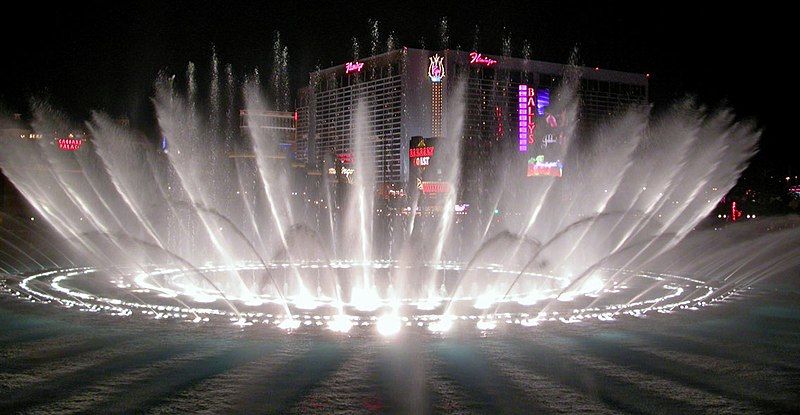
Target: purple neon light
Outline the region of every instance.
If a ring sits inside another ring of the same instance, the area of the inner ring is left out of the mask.
[[[528,132],[528,110],[527,105],[529,94],[528,85],[519,85],[518,90],[518,121],[519,131],[518,135],[519,143],[519,152],[527,152]]]
[[[549,98],[549,89],[538,89],[537,106],[537,112],[540,116],[544,115],[544,110],[548,107],[550,103]]]

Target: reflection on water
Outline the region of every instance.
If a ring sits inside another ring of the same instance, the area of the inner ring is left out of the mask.
[[[800,365],[795,358],[800,347],[800,309],[796,292],[777,294],[766,289],[753,291],[699,314],[659,315],[604,324],[596,323],[525,329],[511,327],[484,337],[463,332],[442,338],[422,330],[404,332],[389,340],[373,335],[344,336],[317,330],[300,330],[289,335],[273,328],[237,330],[226,324],[195,326],[176,323],[126,320],[125,324],[100,316],[75,313],[44,314],[43,308],[7,297],[0,298],[0,413],[124,412],[163,413],[483,413],[786,413],[798,410]]]

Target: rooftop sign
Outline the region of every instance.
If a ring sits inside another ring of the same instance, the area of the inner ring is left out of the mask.
[[[348,62],[345,64],[346,74],[349,74],[355,72],[360,72],[363,67],[364,63],[362,62],[354,61],[352,62]]]
[[[470,58],[470,64],[476,64],[485,66],[490,67],[496,64],[497,60],[492,59],[482,55],[483,54],[474,51],[469,54]]]

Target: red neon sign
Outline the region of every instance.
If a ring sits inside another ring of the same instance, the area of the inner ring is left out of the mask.
[[[82,143],[82,139],[70,138],[58,138],[57,143],[60,150],[67,151],[76,151],[81,147]]]
[[[539,155],[536,157],[529,158],[527,169],[527,177],[541,176],[562,177],[563,171],[563,165],[560,161],[550,162],[546,162],[543,155]]]
[[[409,151],[409,155],[411,158],[420,157],[431,157],[434,153],[435,147],[431,146],[426,147],[422,147],[412,148]]]
[[[353,162],[352,158],[353,158],[351,153],[339,153],[341,154],[337,154],[337,158],[344,164],[349,164]]]
[[[470,53],[470,64],[478,64],[490,67],[496,64],[497,62],[496,60],[486,57],[479,53],[475,51]]]
[[[742,211],[737,209],[736,205],[737,205],[735,201],[734,200],[731,204],[731,221],[734,222],[738,220],[742,215]]]
[[[450,184],[447,182],[422,182],[422,189],[423,193],[427,194],[432,193],[447,193],[450,189]]]
[[[411,163],[415,166],[428,166],[435,151],[435,146],[429,146],[425,144],[424,140],[420,140],[417,146],[409,149],[409,156]]]
[[[363,67],[364,63],[362,62],[354,61],[352,62],[348,62],[345,64],[346,70],[346,74],[352,73],[355,72],[360,72]]]

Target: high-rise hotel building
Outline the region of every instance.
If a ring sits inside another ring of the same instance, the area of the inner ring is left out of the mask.
[[[533,148],[528,148],[528,139],[533,145],[533,134],[527,133],[534,128],[532,114],[543,116],[548,103],[550,89],[557,86],[568,67],[560,64],[453,50],[434,51],[404,48],[375,56],[361,59],[311,73],[309,85],[300,91],[296,141],[293,146],[296,159],[312,167],[321,166],[329,159],[351,160],[353,156],[356,107],[363,101],[366,111],[365,117],[371,129],[367,133],[370,149],[374,156],[376,178],[379,183],[408,184],[410,177],[409,147],[413,137],[445,137],[448,133],[445,112],[458,80],[465,79],[464,126],[461,138],[464,163],[479,163],[490,155],[496,147],[510,144],[533,159],[536,155]],[[622,107],[646,103],[648,98],[648,80],[646,75],[593,68],[579,67],[581,101],[580,122],[587,125],[601,121]],[[540,167],[539,171],[549,172],[553,169]]]

